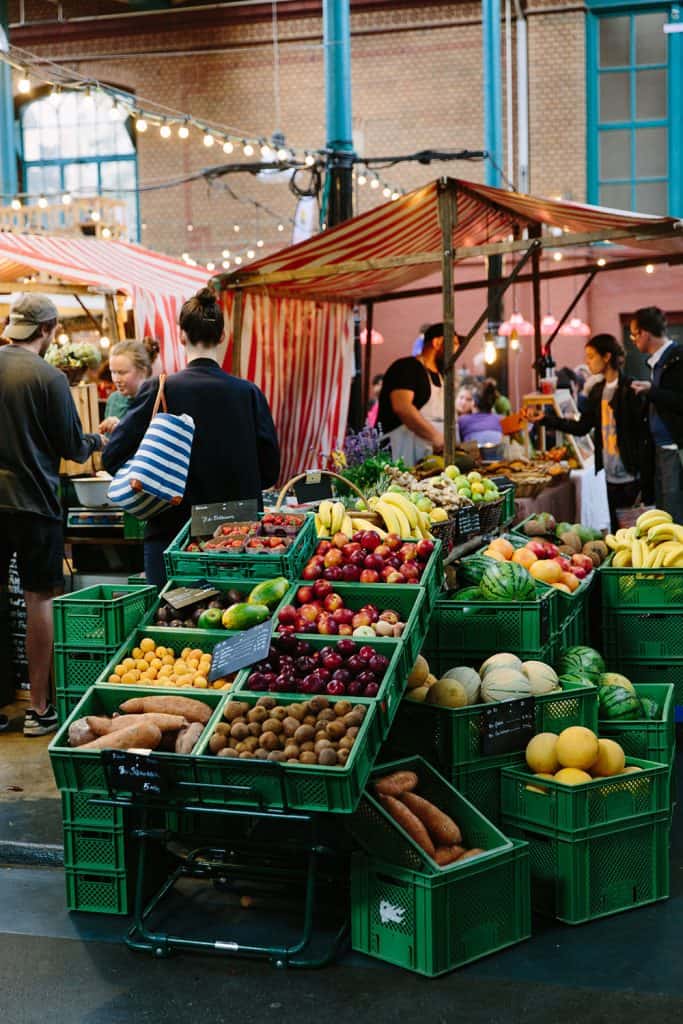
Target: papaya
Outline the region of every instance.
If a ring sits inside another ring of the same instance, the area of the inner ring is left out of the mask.
[[[224,611],[222,619],[223,627],[228,630],[241,631],[251,628],[263,622],[269,618],[271,613],[269,608],[264,604],[239,603],[232,606]]]
[[[248,599],[248,604],[253,605],[265,605],[270,609],[280,603],[289,589],[290,585],[287,579],[283,577],[277,577],[272,579],[262,581],[255,586],[250,593]]]

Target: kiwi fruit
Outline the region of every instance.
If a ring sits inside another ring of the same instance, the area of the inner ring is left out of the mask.
[[[319,751],[318,756],[318,764],[325,766],[332,766],[337,764],[337,752],[330,746]]]
[[[277,703],[275,699],[271,696],[266,695],[259,698],[256,703],[257,706],[261,706],[269,710],[276,707]]]
[[[317,756],[314,751],[302,751],[299,757],[299,762],[303,764],[317,764]]]
[[[278,735],[282,732],[283,728],[282,723],[279,719],[271,717],[264,721],[262,727],[263,731],[266,732],[270,731]]]

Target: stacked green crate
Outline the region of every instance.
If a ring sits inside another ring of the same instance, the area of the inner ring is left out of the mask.
[[[127,857],[129,850],[124,810],[96,802],[101,796],[66,789],[62,793],[62,805],[65,879],[68,909],[76,911],[119,914],[128,914],[132,895],[132,886],[127,876]]]
[[[57,708],[60,721],[64,720],[86,691],[102,674],[120,646],[142,619],[156,598],[156,587],[126,585],[96,585],[56,598],[53,605],[54,639],[54,674]]]
[[[596,779],[580,785],[568,785],[548,779],[539,780],[526,768],[506,768],[502,772],[502,826],[506,834],[529,842],[531,869],[533,910],[574,925],[669,897],[669,850],[670,828],[668,766],[627,757],[627,765],[641,769],[635,773]]]
[[[635,684],[636,695],[654,702],[657,706],[657,714],[656,718],[618,719],[601,718],[599,722],[599,736],[613,739],[619,743],[627,756],[667,764],[669,769],[671,799],[673,804],[676,790],[675,763],[676,746],[674,704],[674,687],[670,684]]]

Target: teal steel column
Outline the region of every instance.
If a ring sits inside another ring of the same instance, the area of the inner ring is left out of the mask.
[[[16,157],[14,143],[14,107],[13,103],[11,69],[6,63],[0,61],[0,204],[7,204],[17,191],[17,178]],[[8,17],[7,0],[0,0],[0,38],[4,37],[4,41],[8,41]]]
[[[328,164],[329,179],[327,225],[333,226],[353,216],[352,201],[353,197],[352,178],[353,158],[351,80],[350,19],[350,0],[323,0],[323,27],[327,148],[331,151]]]
[[[484,147],[493,159],[486,162],[485,179],[487,185],[501,187],[501,176],[498,167],[502,166],[503,151],[502,138],[502,93],[501,70],[501,15],[500,0],[482,0],[483,60],[484,122]]]

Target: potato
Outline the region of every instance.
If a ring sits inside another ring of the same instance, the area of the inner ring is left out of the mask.
[[[287,707],[288,717],[296,719],[300,723],[304,718],[307,712],[307,701],[306,703],[294,705],[290,705]]]
[[[352,711],[352,707],[351,703],[347,700],[340,700],[333,705],[333,709],[336,717],[342,717]]]
[[[277,762],[281,762],[286,760],[284,752],[281,750],[272,750],[268,756],[268,760]]]
[[[247,727],[251,736],[257,737],[261,734],[262,730],[262,724],[258,722],[250,722]]]
[[[297,759],[301,751],[299,746],[295,743],[289,742],[283,751],[287,759]]]
[[[268,759],[270,752],[262,747],[258,747],[254,752],[254,758],[257,759],[264,760]]]
[[[248,712],[250,708],[248,704],[236,701],[231,701],[226,705],[223,716],[226,720],[231,722],[238,718],[245,716]]]
[[[271,717],[280,721],[287,717],[287,709],[282,706],[277,706],[271,710]]]
[[[314,751],[314,745],[313,741],[306,741],[300,744],[299,744],[301,752],[310,752]]]
[[[374,789],[380,796],[397,797],[403,793],[414,790],[418,784],[418,777],[414,772],[406,771],[397,771],[374,781]]]
[[[329,706],[329,702],[328,698],[320,695],[315,695],[309,702],[310,711],[316,714],[328,708]]]
[[[336,718],[334,711],[330,709],[325,709],[318,714],[317,719],[318,723],[334,721]]]
[[[257,706],[262,706],[267,709],[271,709],[276,707],[277,703],[274,697],[267,695],[265,695],[257,700]]]
[[[337,760],[340,765],[346,764],[351,752],[349,749],[341,748],[337,750]]]
[[[177,736],[175,747],[175,753],[180,754],[190,754],[194,748],[203,732],[204,726],[200,722],[195,722],[184,728],[179,730]]]
[[[327,724],[326,731],[329,738],[333,740],[340,740],[346,734],[346,725],[341,721],[335,720]]]
[[[321,739],[316,742],[314,746],[314,751],[319,754],[323,749],[333,749],[333,743],[328,739]]]

